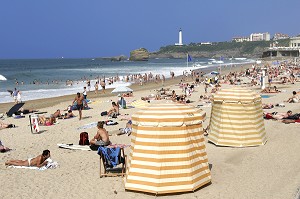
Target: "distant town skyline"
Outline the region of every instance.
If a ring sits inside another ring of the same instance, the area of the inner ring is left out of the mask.
[[[161,1],[156,0],[148,1],[133,0],[129,1],[105,1],[91,0],[87,1],[75,0],[51,1],[17,0],[11,1],[1,1],[0,6],[0,47],[0,59],[13,58],[84,58],[116,56],[121,55],[129,56],[130,51],[143,47],[151,52],[158,51],[161,46],[172,45],[178,42],[178,30],[182,29],[182,44],[208,42],[231,41],[234,36],[247,36],[253,33],[260,33],[269,32],[273,36],[276,32],[295,36],[300,33],[299,27],[295,24],[300,15],[299,11],[300,1],[296,0],[278,1],[280,0],[224,1],[220,0],[204,1],[193,0],[187,1],[173,1],[169,0]]]

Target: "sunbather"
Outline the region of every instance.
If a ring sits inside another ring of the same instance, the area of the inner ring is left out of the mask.
[[[18,115],[19,115],[31,113],[38,112],[38,110],[29,109],[25,109],[21,108],[16,112],[13,114]]]
[[[47,126],[53,125],[56,121],[57,120],[53,117],[47,117],[43,115],[39,115],[41,116],[38,116],[38,120],[39,124]]]
[[[72,111],[73,110],[69,110],[67,113],[66,112],[62,118],[65,119],[66,119],[70,118],[75,117],[75,116]]]
[[[273,113],[266,113],[262,114],[264,115],[264,118],[269,119],[273,119],[280,120],[285,119],[292,115],[292,111],[290,110],[285,113],[271,112]]]
[[[114,102],[112,102],[112,108],[109,110],[107,114],[108,114],[108,117],[111,117],[119,115],[119,106]]]
[[[291,103],[298,103],[299,102],[299,98],[296,91],[293,91],[293,96],[289,98],[286,102]]]
[[[265,109],[270,109],[274,107],[274,105],[272,104],[262,104],[262,108]]]
[[[4,146],[1,141],[0,139],[0,152],[2,153],[6,152],[10,150],[9,148]]]
[[[262,90],[261,92],[264,93],[276,93],[280,92],[275,85],[273,88],[268,87]]]
[[[41,167],[47,165],[48,162],[46,161],[50,156],[50,151],[48,150],[44,150],[42,154],[34,158],[30,158],[26,160],[10,160],[6,162],[5,161],[5,165],[10,166],[10,165],[19,166],[32,166]]]
[[[281,121],[286,124],[293,123],[300,123],[300,119],[295,120],[291,119],[285,119]]]
[[[127,134],[128,137],[131,133],[132,131],[132,121],[130,120],[126,123],[126,127],[124,128],[120,128],[119,130],[121,131],[116,135],[120,135]]]
[[[7,124],[1,121],[0,122],[0,129],[9,128],[13,128],[16,126],[13,124]]]
[[[99,121],[97,124],[97,126],[98,130],[96,135],[95,135],[93,139],[90,140],[91,147],[92,149],[92,145],[101,146],[106,146],[112,143],[110,142],[109,137],[107,130],[102,126],[106,123],[103,121]]]

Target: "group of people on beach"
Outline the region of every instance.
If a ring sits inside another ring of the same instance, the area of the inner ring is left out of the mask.
[[[220,75],[216,78],[209,78],[204,76],[203,73],[197,72],[192,73],[195,81],[191,83],[187,83],[183,80],[179,81],[179,86],[182,90],[182,94],[177,94],[175,90],[165,89],[163,88],[157,91],[156,95],[143,97],[142,100],[148,101],[165,99],[180,103],[190,103],[189,98],[193,93],[196,86],[204,84],[205,94],[199,96],[199,101],[201,101],[209,103],[212,95],[208,95],[208,88],[211,87],[211,94],[219,90],[222,84],[241,85],[244,77],[245,78],[251,79],[249,86],[253,86],[259,84],[259,80],[261,77],[261,72],[262,68],[255,65],[253,67],[245,71],[237,72],[230,72],[227,74],[222,76]],[[270,93],[278,93],[281,91],[274,84],[276,79],[283,73],[287,73],[289,77],[279,83],[289,83],[293,84],[298,80],[296,76],[300,74],[299,65],[292,64],[288,62],[283,62],[280,67],[266,66],[268,74],[268,87],[261,92]],[[95,150],[100,146],[107,146],[111,144],[108,132],[103,125],[108,124],[104,121],[99,121],[97,124],[97,131],[89,143],[92,149]],[[24,160],[10,160],[5,163],[7,165],[32,166],[40,167],[47,164],[47,160],[50,156],[50,150],[45,150],[42,154],[32,159]],[[270,113],[265,112],[263,116],[267,119],[274,119],[281,120],[286,123],[296,122],[300,121],[300,113],[294,113],[291,109],[286,112],[280,113],[275,111]],[[59,109],[54,113],[48,116],[43,115],[39,117],[39,123],[47,125],[48,123],[53,124],[57,118],[66,119],[75,116],[70,107],[65,114],[61,114]],[[75,97],[72,103],[78,111],[80,121],[82,118],[82,111],[87,98],[87,92],[90,91],[90,85],[87,85],[84,89],[82,93],[78,92]],[[105,111],[108,118],[117,118],[120,114],[120,108],[126,108],[125,96],[118,96],[121,98],[116,102],[112,101],[110,110]],[[126,77],[125,81],[139,81],[142,79],[142,83],[149,81],[158,81],[161,76],[150,73],[145,75],[138,74]],[[125,128],[120,128],[119,135],[125,134],[130,135],[132,128],[132,120],[127,121]],[[285,102],[290,103],[299,103],[299,96],[300,92],[293,91],[292,96],[288,98]],[[105,82],[100,80],[100,85],[105,93]],[[271,103],[264,106],[269,109],[275,107]],[[98,86],[99,82],[97,80],[95,87],[95,92],[98,92]],[[7,128],[10,124],[6,124],[0,123],[1,127]],[[1,142],[0,151],[5,149]],[[119,78],[111,78],[112,82]],[[132,93],[128,95],[132,96]]]

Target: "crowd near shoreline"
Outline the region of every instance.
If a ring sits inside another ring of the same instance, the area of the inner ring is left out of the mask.
[[[262,96],[266,133],[268,141],[265,145],[247,148],[218,147],[208,142],[205,136],[208,160],[211,165],[212,183],[196,192],[183,195],[164,196],[168,198],[192,198],[196,197],[215,198],[295,198],[300,187],[299,156],[300,147],[297,141],[300,137],[299,130],[300,114],[300,60],[291,59],[278,62],[264,61],[260,64],[247,64],[223,68],[214,74],[205,74],[201,70],[196,70],[188,74],[169,78],[152,76],[153,81],[148,81],[149,75],[138,77],[130,87],[133,91],[121,94],[111,93],[112,89],[106,89],[101,80],[97,81],[102,89],[89,91],[85,89],[78,90],[79,94],[69,95],[51,98],[26,101],[21,111],[28,110],[19,114],[26,117],[8,117],[4,114],[17,102],[0,104],[1,115],[0,138],[2,149],[8,152],[1,153],[0,170],[0,178],[5,180],[0,191],[0,194],[6,198],[14,198],[18,196],[37,198],[42,195],[46,198],[62,198],[66,196],[76,198],[96,197],[115,198],[151,198],[152,196],[134,192],[125,192],[122,178],[99,178],[99,157],[94,151],[66,150],[57,147],[57,143],[71,143],[78,144],[79,136],[82,130],[77,130],[88,124],[97,123],[94,127],[85,129],[93,143],[121,144],[127,145],[131,143],[130,127],[131,115],[140,110],[130,104],[136,101],[143,101],[148,104],[165,103],[182,103],[195,108],[201,108],[207,113],[203,126],[206,130],[209,126],[212,96],[220,89],[238,87],[253,90]],[[40,155],[32,162],[39,166],[46,166],[39,161],[46,161],[51,156],[58,164],[58,168],[41,172],[24,169],[7,168],[11,163],[19,165],[18,161],[10,160],[25,160],[21,164],[31,163],[28,159],[36,156],[47,149],[51,150],[44,156]],[[28,115],[37,112],[41,113],[39,118],[41,134],[32,134],[30,129]],[[261,88],[261,79],[265,72],[265,88]],[[84,108],[85,98],[89,98],[88,108]],[[76,108],[70,112],[73,102],[77,103]],[[129,148],[125,148],[125,153],[129,156]],[[121,99],[126,101],[127,106],[123,106]],[[108,125],[107,121],[116,123],[116,125]],[[95,191],[95,183],[100,191]],[[9,127],[4,125],[14,125]]]

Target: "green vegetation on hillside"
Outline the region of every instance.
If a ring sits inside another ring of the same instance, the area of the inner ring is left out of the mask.
[[[273,41],[256,41],[252,42],[220,42],[212,43],[212,45],[203,45],[195,43],[191,43],[188,45],[179,46],[171,45],[163,47],[161,47],[159,51],[156,53],[183,53],[197,51],[202,51],[211,52],[227,50],[238,50],[243,53],[248,54],[249,54],[253,53],[255,48],[262,48],[269,47],[272,42],[273,44]],[[289,39],[283,39],[285,40],[280,40],[276,41],[278,42],[277,46],[288,46],[289,44]]]

